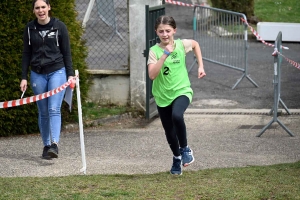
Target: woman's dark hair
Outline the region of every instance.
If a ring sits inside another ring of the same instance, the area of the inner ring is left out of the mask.
[[[48,5],[50,5],[50,0],[42,0]],[[32,7],[34,10],[34,6],[37,0],[33,0],[32,3]]]
[[[155,26],[155,30],[157,30],[157,29],[160,24],[169,25],[173,28],[176,29],[176,23],[174,19],[172,18],[174,17],[168,16],[163,15],[159,17],[156,20]]]

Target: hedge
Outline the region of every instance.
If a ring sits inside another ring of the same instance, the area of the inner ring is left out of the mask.
[[[35,18],[32,9],[32,0],[1,0],[0,7],[0,79],[0,102],[15,100],[21,97],[20,85],[21,77],[21,64],[23,45],[23,30],[28,22]],[[82,38],[83,30],[80,24],[76,19],[77,13],[75,9],[75,0],[53,0],[50,2],[51,6],[51,15],[58,18],[64,22],[68,29],[70,37],[73,66],[74,70],[78,70],[80,75],[80,82],[81,100],[84,101],[86,99],[88,90],[88,75],[86,71],[87,67],[85,60],[87,56],[87,49],[85,45],[85,41]],[[37,120],[38,114],[36,103],[32,103],[21,106],[0,109],[0,114],[1,118],[0,123],[0,136],[22,135],[26,134],[39,133]],[[62,108],[63,124],[70,122],[77,121],[76,90],[74,90],[73,106],[72,113],[69,113],[67,104],[64,101]],[[34,96],[34,95],[29,85],[24,97]],[[31,79],[28,76],[28,81]]]

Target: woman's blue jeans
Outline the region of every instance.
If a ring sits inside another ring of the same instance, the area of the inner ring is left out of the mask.
[[[58,143],[60,138],[61,126],[61,107],[65,92],[65,90],[42,100],[37,101],[38,111],[38,124],[40,132],[44,146],[51,145],[51,143]],[[67,80],[65,68],[62,68],[54,72],[47,74],[38,74],[32,71],[31,72],[31,86],[35,95],[41,94],[52,90],[64,84]]]

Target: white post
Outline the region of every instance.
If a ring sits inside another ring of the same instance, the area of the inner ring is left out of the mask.
[[[82,27],[85,28],[86,27],[86,23],[88,22],[91,12],[92,11],[95,0],[90,0],[88,7],[86,12],[82,23]]]
[[[82,173],[86,174],[86,162],[85,151],[84,138],[83,129],[82,112],[81,102],[80,93],[79,78],[79,74],[78,70],[75,70],[75,75],[77,76],[76,83],[77,100],[78,106],[78,114],[79,120],[80,138],[81,149],[82,159],[82,164],[83,166],[80,172],[84,172]]]

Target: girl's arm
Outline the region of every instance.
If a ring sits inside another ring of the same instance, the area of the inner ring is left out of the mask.
[[[202,77],[206,76],[206,74],[204,70],[203,62],[202,57],[201,50],[198,42],[194,40],[190,40],[192,41],[192,48],[195,55],[197,59],[198,63],[198,78],[204,78]]]
[[[152,63],[148,64],[148,70],[149,78],[152,80],[154,80],[158,75],[162,67],[165,60],[167,59],[168,55],[164,53],[155,64]],[[173,50],[173,49],[172,45],[167,45],[165,49],[167,51],[171,53]],[[149,56],[151,56],[150,54]]]

